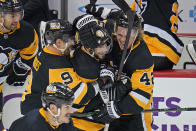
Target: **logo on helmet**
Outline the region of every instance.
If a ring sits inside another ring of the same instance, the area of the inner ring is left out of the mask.
[[[56,86],[50,85],[48,87],[47,85],[46,92],[47,93],[56,93],[57,89],[56,90]]]
[[[96,31],[96,36],[101,37],[99,38],[103,38],[105,35],[103,31],[99,30]]]
[[[58,29],[56,30],[60,29],[60,23],[50,23],[50,29]]]
[[[13,0],[13,2],[14,4],[19,3],[18,0]]]

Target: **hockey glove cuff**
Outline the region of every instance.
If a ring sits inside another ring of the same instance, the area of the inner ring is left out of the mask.
[[[22,68],[19,68],[16,63],[13,63],[13,66],[10,70],[6,81],[9,85],[16,86],[23,86],[27,77],[29,73],[29,70],[26,70]]]
[[[94,120],[100,122],[105,123],[109,123],[113,121],[115,119],[120,118],[121,114],[121,113],[118,109],[114,101],[110,101],[100,110],[101,111],[92,116]]]
[[[89,4],[85,6],[86,11],[88,14],[92,14],[94,16],[99,18],[106,19],[111,10],[112,9],[109,9],[105,7],[100,7],[96,5],[92,4]]]

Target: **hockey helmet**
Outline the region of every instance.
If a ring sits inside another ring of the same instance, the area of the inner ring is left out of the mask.
[[[113,43],[112,40],[112,39],[106,29],[102,27],[98,24],[98,20],[93,17],[95,16],[87,14],[86,14],[77,18],[77,22],[74,22],[79,32],[79,39],[81,43],[85,48],[89,48],[93,49],[96,48],[101,45],[106,44],[111,48]]]
[[[73,102],[74,98],[74,94],[73,92],[69,87],[62,83],[58,82],[53,82],[55,83],[52,83],[45,88],[42,92],[41,98],[42,102],[42,106],[45,108],[49,107],[50,104],[54,104],[55,105],[59,108],[60,108],[62,104],[69,104]]]
[[[117,22],[117,26],[122,26],[120,27],[128,28],[128,23],[129,25],[128,20],[128,18],[126,14],[122,11],[119,16],[119,18]],[[131,13],[134,15],[134,20],[132,28],[138,29],[140,27],[141,23],[141,21],[139,17],[136,13],[136,12]]]
[[[11,13],[18,12],[20,16],[19,16],[21,20],[23,18],[24,12],[23,6],[21,1],[19,0],[0,0],[0,12],[4,13],[3,14],[7,13]]]
[[[74,36],[74,32],[72,24],[70,22],[62,20],[63,19],[59,19],[55,20],[52,20],[47,22],[46,25],[45,33],[44,37],[45,37],[46,44],[55,44],[56,39],[61,39],[66,42],[67,42],[71,39],[73,39],[72,37]]]

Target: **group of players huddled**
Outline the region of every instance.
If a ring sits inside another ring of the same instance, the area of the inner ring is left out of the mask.
[[[183,46],[180,40],[176,37],[176,46],[173,47],[173,44],[157,35],[156,29],[152,24],[152,20],[146,18],[147,13],[135,13],[136,7],[145,5],[136,1],[132,6],[132,11],[133,23],[127,48],[125,49],[125,44],[129,23],[126,13],[119,9],[108,9],[91,4],[86,5],[85,8],[87,13],[75,18],[73,23],[61,19],[57,19],[44,22],[44,34],[40,33],[45,45],[42,49],[38,49],[39,39],[36,32],[31,25],[22,20],[23,14],[23,9],[20,0],[0,0],[0,23],[1,38],[0,48],[1,52],[0,57],[0,82],[2,87],[5,80],[9,85],[18,86],[22,86],[24,83],[28,74],[29,74],[27,81],[26,88],[21,98],[21,112],[24,116],[14,121],[8,131],[103,131],[105,127],[109,124],[109,131],[151,131],[152,117],[152,113],[141,113],[146,109],[151,109],[153,90],[153,75],[154,63],[157,70],[172,68],[177,62],[180,56]],[[171,14],[167,12],[166,17],[159,15],[160,19],[165,19],[169,24],[161,24],[159,31],[166,30],[166,35],[175,36],[174,31],[178,27],[168,20]],[[171,13],[174,5],[178,5],[176,0],[168,3],[164,0],[161,0],[162,6],[166,6]],[[119,68],[124,50],[127,51],[123,66],[122,73],[119,73]],[[163,56],[152,56],[153,52],[155,54],[166,54]],[[149,11],[153,14],[160,12]],[[164,63],[159,69],[160,63]],[[146,20],[145,24],[141,23]],[[146,7],[146,11],[150,10]]]

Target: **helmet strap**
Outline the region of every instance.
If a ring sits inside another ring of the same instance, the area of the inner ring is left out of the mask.
[[[62,53],[63,56],[65,52],[65,51],[67,48],[68,43],[66,41],[65,46],[65,48],[64,49],[60,49],[55,45],[57,44],[53,44],[54,47]]]
[[[94,54],[94,50],[89,48],[91,50],[87,50],[84,46],[84,51],[89,55],[94,58],[96,56]]]
[[[54,120],[57,125],[61,125],[60,124],[57,119],[58,116],[60,116],[60,108],[57,109],[58,113],[57,111],[57,115],[54,115],[51,110],[47,107],[47,109],[52,116],[53,116]]]

